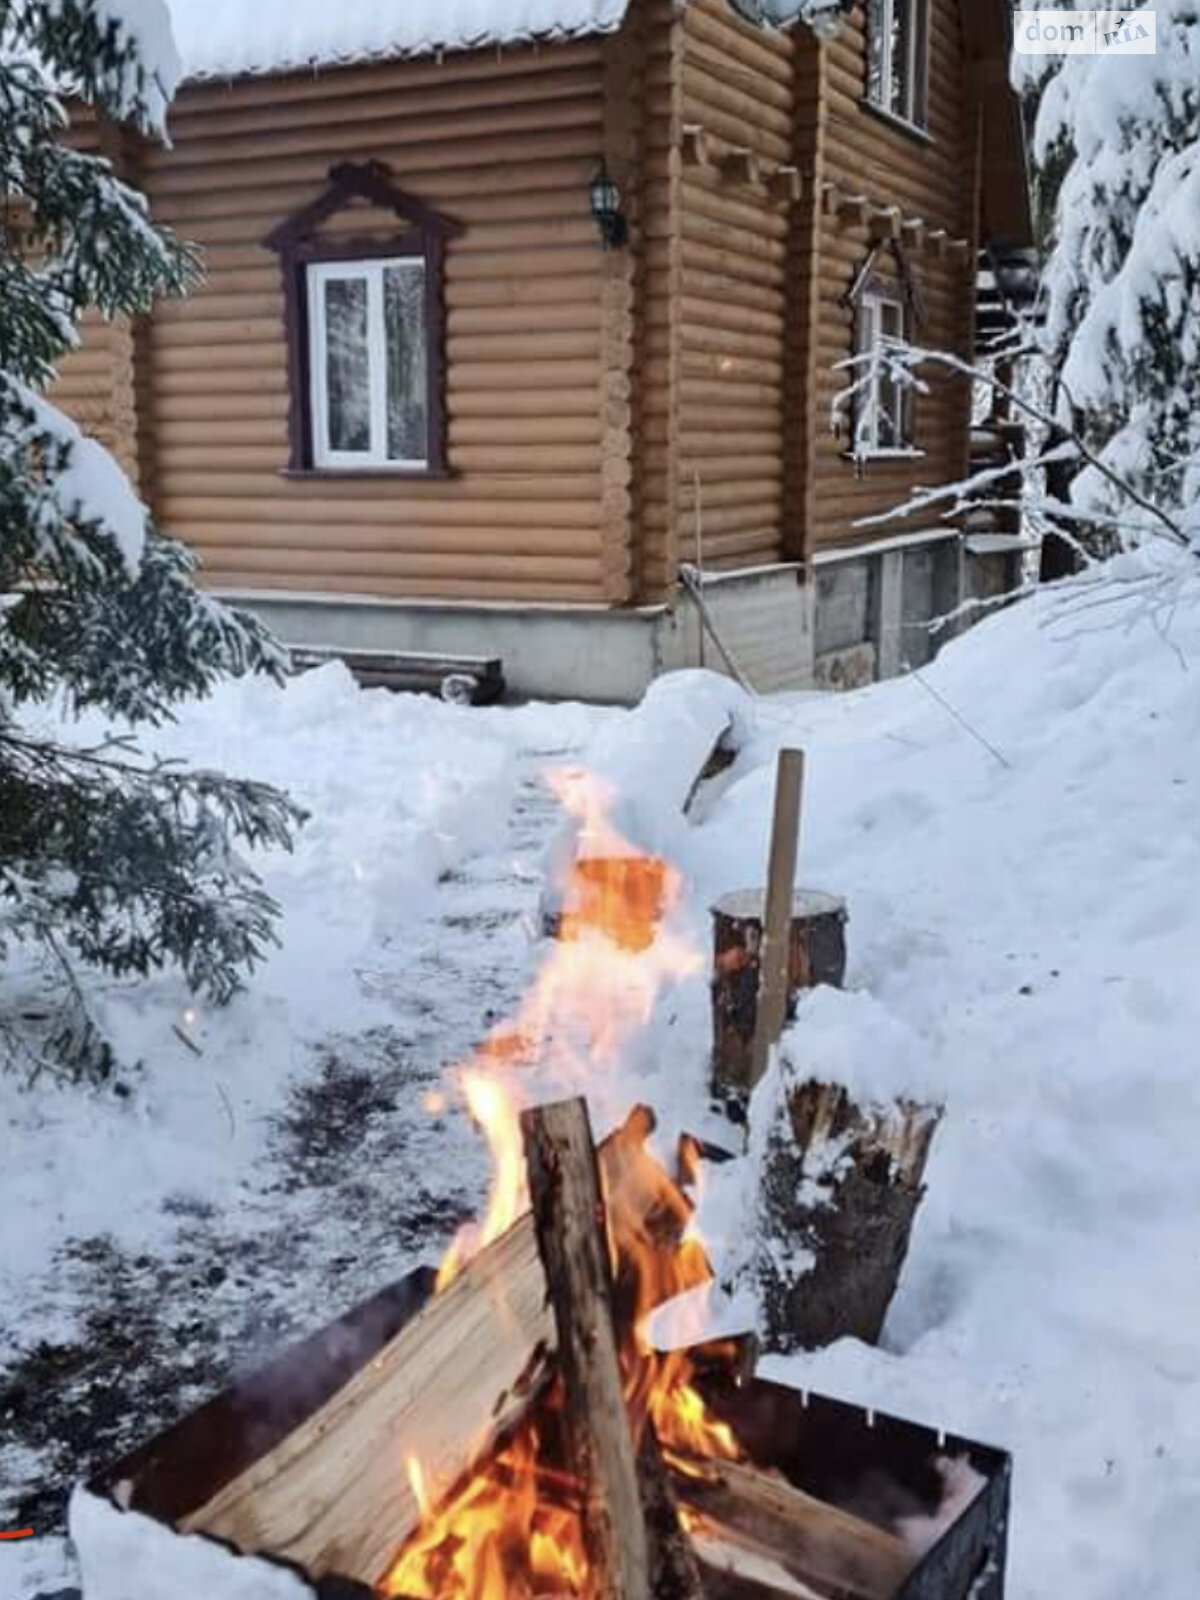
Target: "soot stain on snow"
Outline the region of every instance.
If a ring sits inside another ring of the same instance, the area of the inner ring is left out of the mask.
[[[475,1212],[479,1198],[477,1186],[462,1178],[463,1164],[446,1158],[446,1152],[464,1132],[462,1118],[433,1115],[422,1108],[423,1095],[441,1085],[442,1065],[435,1039],[383,1027],[326,1047],[317,1076],[295,1087],[274,1126],[272,1153],[280,1174],[279,1187],[287,1195],[322,1190],[324,1236],[335,1243],[322,1266],[331,1281],[339,1286],[359,1285],[364,1293],[380,1286],[395,1263],[421,1254],[436,1259],[439,1245]]]
[[[157,1255],[126,1252],[108,1236],[74,1240],[51,1265],[73,1320],[49,1342],[19,1343],[0,1373],[0,1515],[49,1535],[63,1532],[69,1491],[301,1336],[422,1262],[435,1262],[457,1227],[478,1211],[487,1175],[479,1138],[460,1109],[426,1107],[426,1092],[445,1089],[444,1071],[466,1057],[496,1017],[510,1013],[526,980],[528,937],[521,931],[535,910],[537,880],[514,877],[513,858],[542,844],[555,808],[528,783],[502,852],[447,878],[442,906],[420,933],[405,940],[399,965],[380,952],[379,970],[359,973],[365,995],[393,1003],[391,1023],[329,1040],[311,1054],[268,1126],[266,1157],[220,1202],[176,1191],[161,1201],[169,1232]]]
[[[352,1064],[336,1053],[325,1054],[318,1077],[293,1088],[287,1107],[276,1123],[280,1138],[276,1151],[298,1187],[321,1181],[336,1181],[337,1171],[363,1141],[369,1121],[392,1110],[395,1096],[388,1084],[371,1071]]]
[[[81,1320],[78,1333],[66,1342],[42,1341],[22,1353],[0,1376],[0,1423],[7,1439],[37,1460],[37,1478],[18,1479],[11,1491],[15,1500],[2,1514],[45,1535],[64,1531],[67,1498],[73,1485],[121,1455],[148,1432],[163,1427],[227,1378],[217,1323],[198,1313],[193,1295],[203,1269],[189,1252],[169,1262],[145,1255],[126,1256],[108,1236],[73,1241],[63,1253],[62,1270],[78,1277]]]

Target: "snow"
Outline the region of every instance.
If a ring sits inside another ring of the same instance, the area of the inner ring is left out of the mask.
[[[866,1099],[908,1094],[945,1101],[913,1244],[880,1350],[848,1342],[806,1357],[766,1360],[764,1374],[1013,1450],[1016,1464],[1008,1600],[1193,1600],[1200,1561],[1200,1229],[1199,985],[1187,981],[1200,947],[1200,697],[1200,581],[1183,557],[1153,551],[993,616],[915,676],[844,697],[805,695],[757,701],[736,766],[712,785],[671,842],[688,887],[680,924],[706,949],[712,902],[763,877],[778,748],[801,743],[809,756],[801,856],[803,882],[847,898],[851,960],[847,992],[806,997],[762,1099],[786,1070],[834,1076]],[[629,735],[623,801],[654,813],[670,767],[639,736],[647,715],[557,706],[481,712],[359,690],[329,667],[286,688],[245,684],[187,712],[164,748],[292,783],[315,819],[295,858],[267,862],[268,884],[285,904],[285,948],[228,1014],[188,1019],[170,983],[104,991],[122,1039],[148,1062],[125,1100],[0,1080],[7,1158],[0,1176],[0,1300],[13,1311],[0,1358],[73,1333],[83,1313],[71,1242],[109,1232],[126,1250],[177,1251],[165,1200],[182,1191],[217,1208],[233,1239],[267,1240],[253,1270],[218,1291],[222,1324],[242,1329],[232,1355],[246,1365],[279,1343],[278,1307],[302,1330],[439,1251],[454,1221],[441,1202],[478,1196],[480,1145],[454,1109],[432,1118],[425,1090],[519,995],[544,949],[531,928],[546,845],[562,820],[539,775],[544,766],[595,760],[619,771],[623,728]],[[678,1129],[737,1144],[706,1100],[709,995],[703,970],[668,988],[646,1039],[595,1096],[607,1108],[645,1098],[660,1112],[659,1148],[669,1153]],[[354,1191],[321,1187],[309,1165],[282,1181],[269,1125],[292,1088],[313,1079],[325,1039],[394,1087],[355,1134]],[[700,1224],[723,1271],[734,1272],[752,1239],[753,1157],[707,1169]],[[0,1592],[25,1600],[68,1576],[58,1543],[47,1538],[29,1550],[0,1548]],[[165,1291],[182,1362],[211,1291]],[[704,716],[717,692],[699,677],[655,692]],[[28,1483],[45,1457],[27,1443],[4,1455],[0,1475]],[[729,1327],[744,1325],[746,1286],[716,1309]],[[179,1022],[205,1052],[195,1059],[171,1033]],[[1152,559],[1165,564],[1157,590],[1141,583]],[[966,1495],[972,1485],[948,1462],[947,1484]],[[753,1140],[761,1148],[764,1106],[754,1106]],[[300,1243],[277,1267],[287,1229]]]
[[[30,425],[22,430],[32,446],[47,439],[68,451],[65,467],[45,475],[39,500],[39,513],[49,544],[61,536],[62,528],[80,521],[97,524],[102,534],[114,541],[131,580],[137,579],[145,543],[148,513],[129,482],[128,477],[107,449],[86,434],[63,412],[23,384],[12,385],[18,406],[31,417]],[[13,438],[10,448],[20,450],[25,439]]]
[[[797,739],[808,749],[810,778],[802,853],[805,878],[849,897],[851,992],[809,998],[785,1044],[786,1053],[872,1093],[943,1091],[948,1115],[935,1140],[927,1197],[882,1351],[849,1342],[807,1358],[767,1360],[764,1374],[1009,1447],[1016,1457],[1010,1600],[1112,1600],[1132,1592],[1189,1600],[1200,1565],[1200,1347],[1200,1174],[1194,1156],[1200,1121],[1194,1042],[1200,1037],[1200,992],[1185,980],[1200,946],[1200,917],[1193,891],[1200,865],[1200,709],[1193,667],[1200,649],[1200,581],[1185,577],[1170,630],[1131,595],[1102,630],[1082,606],[1105,591],[1088,589],[1066,610],[1062,596],[1043,595],[977,628],[921,675],[1005,757],[1002,765],[912,678],[841,700],[811,699],[777,711],[777,728],[694,841],[695,870],[706,898],[760,870],[766,841],[771,743]],[[737,1175],[726,1171],[718,1182],[736,1195]]]
[[[586,771],[600,786],[608,801],[608,818],[634,849],[647,854],[673,854],[686,827],[684,813],[699,774],[719,745],[732,753],[746,744],[754,728],[755,708],[749,695],[728,678],[711,671],[695,670],[672,673],[651,685],[640,705],[626,718],[602,730],[587,748]],[[576,851],[576,830],[568,829],[565,847],[567,858]]]
[[[189,78],[226,77],[331,65],[380,57],[412,56],[543,39],[565,39],[614,30],[623,22],[629,0],[404,0],[404,4],[382,5],[376,0],[342,0],[335,6],[308,0],[259,0],[250,8],[241,0],[169,0],[176,38]]]
[[[82,1556],[82,1579],[87,1600],[193,1600],[206,1595],[220,1596],[222,1600],[312,1600],[312,1588],[290,1570],[259,1561],[234,1557],[225,1547],[201,1538],[179,1538],[150,1518],[133,1513],[125,1514],[98,1497],[79,1489],[72,1497],[70,1516],[71,1535]]]
[[[175,40],[168,0],[91,0],[100,28],[116,24],[122,36],[133,41],[136,47],[135,69],[124,75],[120,88],[120,102],[128,115],[142,107],[146,128],[161,129],[181,76],[182,64]],[[63,8],[63,0],[38,0],[39,8],[52,20]],[[145,74],[144,80],[138,80],[137,67]]]
[[[581,37],[617,30],[626,16],[630,0],[404,0],[403,4],[381,5],[378,0],[342,0],[335,6],[312,0],[257,0],[251,8],[242,0],[168,0],[178,45],[188,78],[226,78],[391,57],[430,55],[448,51]],[[838,11],[840,0],[770,0],[765,15],[780,26],[801,18],[828,32],[829,18]]]

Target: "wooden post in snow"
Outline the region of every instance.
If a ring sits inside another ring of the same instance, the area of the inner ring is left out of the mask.
[[[783,749],[779,755],[763,935],[757,1017],[750,1064],[749,1091],[753,1089],[765,1073],[771,1051],[782,1033],[787,1008],[789,935],[795,887],[805,759],[801,750]]]

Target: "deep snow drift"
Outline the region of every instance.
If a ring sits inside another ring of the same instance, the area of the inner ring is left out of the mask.
[[[1010,1447],[1016,1455],[1011,1600],[1192,1600],[1200,1584],[1200,993],[1194,974],[1200,951],[1200,584],[1192,577],[1172,610],[1146,611],[1134,591],[1108,611],[1044,594],[965,636],[923,675],[851,697],[767,710],[759,758],[783,737],[809,749],[811,770],[802,853],[804,880],[850,899],[851,993],[813,995],[785,1044],[793,1062],[863,1089],[944,1092],[949,1114],[935,1142],[928,1195],[881,1353],[850,1343],[805,1359],[765,1363],[765,1373]],[[762,764],[735,786],[695,837],[691,869],[701,896],[760,877],[772,775]],[[945,698],[997,751],[1003,763],[960,727],[929,690]]]
[[[1017,1459],[1009,1600],[1194,1600],[1200,1568],[1200,1074],[1200,987],[1191,978],[1200,949],[1200,580],[1182,576],[1170,607],[1149,610],[1136,563],[1122,563],[1097,588],[1042,594],[978,627],[919,676],[841,698],[805,696],[759,702],[738,764],[703,797],[692,825],[670,830],[688,893],[678,921],[703,947],[713,898],[762,880],[777,746],[799,742],[810,754],[801,857],[804,883],[845,895],[851,910],[849,990],[810,996],[784,1045],[792,1069],[836,1076],[863,1093],[934,1092],[947,1100],[923,1209],[882,1351],[846,1344],[807,1358],[766,1363],[766,1373],[1012,1448]],[[162,1054],[181,1001],[170,984],[110,1001],[127,1035],[154,1066],[126,1105],[0,1082],[6,1156],[0,1179],[0,1295],[33,1327],[71,1311],[52,1291],[55,1252],[81,1227],[153,1239],[167,1180],[217,1198],[251,1182],[263,1152],[252,1132],[319,1032],[385,1014],[355,976],[388,946],[399,986],[438,906],[452,890],[436,872],[496,846],[518,762],[577,750],[599,731],[609,752],[626,717],[558,706],[478,713],[356,691],[334,670],[278,691],[262,687],[188,713],[177,748],[295,784],[315,821],[295,860],[272,863],[269,880],[286,902],[288,943],[255,990],[224,1017],[196,1021],[206,1057]],[[680,1125],[717,1130],[705,1098],[708,998],[701,970],[666,994],[647,1038],[597,1096],[601,1122],[638,1097],[664,1112],[664,1140]],[[477,917],[461,920],[459,960],[539,959],[531,933],[497,934],[480,880]],[[710,1192],[702,1220],[726,1266],[735,1266],[748,1225],[736,1170]],[[0,1594],[29,1596],[54,1568],[48,1553],[0,1547]],[[450,1061],[465,1023],[448,982],[426,1022]],[[521,842],[515,868],[530,881],[557,826],[552,810]],[[654,758],[624,767],[631,800],[654,807]],[[465,1129],[422,1144],[424,1161],[462,1163]],[[430,1177],[402,1163],[388,1176],[398,1197]],[[385,1113],[385,1121],[428,1118],[415,1094]],[[239,1134],[232,1139],[212,1084],[229,1085]]]

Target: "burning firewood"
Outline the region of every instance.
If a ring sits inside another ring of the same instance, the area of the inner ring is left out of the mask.
[[[373,1585],[387,1569],[397,1547],[417,1525],[421,1512],[417,1489],[405,1467],[408,1458],[420,1459],[433,1483],[446,1488],[490,1452],[498,1436],[527,1410],[532,1398],[549,1377],[548,1355],[555,1338],[532,1219],[528,1216],[480,1254],[368,1365],[305,1423],[183,1521],[182,1529],[222,1539],[243,1552],[269,1551],[320,1577],[332,1572]]]
[[[565,1424],[571,1463],[580,1490],[584,1539],[595,1600],[651,1600],[649,1547],[617,1344],[607,1233],[585,1102],[577,1100],[528,1112],[521,1118],[533,1214],[558,1334],[558,1361],[565,1389]]]
[[[658,1356],[638,1340],[637,1306],[695,1269],[680,1266],[688,1204],[643,1146],[652,1121],[640,1112],[594,1155],[581,1103],[526,1116],[535,1211],[469,1262],[393,1336],[368,1336],[379,1309],[366,1306],[241,1387],[116,1466],[72,1507],[72,1525],[84,1561],[88,1600],[170,1600],[188,1588],[180,1575],[211,1568],[210,1600],[246,1593],[402,1600],[730,1600],[1001,1600],[1008,1468],[1004,1457],[897,1422],[880,1429],[851,1409],[715,1370],[694,1387],[694,1351]],[[987,1495],[945,1520],[944,1544],[928,1556],[847,1509],[882,1464],[901,1493],[930,1516],[940,1516],[938,1458],[963,1452]],[[256,1461],[250,1451],[268,1402],[296,1419]],[[645,1249],[656,1253],[647,1291],[617,1296],[621,1276]],[[234,1527],[243,1558],[195,1532]],[[497,1390],[498,1376],[523,1345],[535,1359]],[[796,1481],[822,1495],[837,1479],[839,1506],[799,1491]],[[314,1392],[311,1410],[293,1392],[299,1373]],[[416,1424],[427,1430],[415,1458]]]
[[[299,1428],[184,1519],[183,1530],[221,1538],[243,1552],[270,1551],[319,1577],[331,1572],[376,1585],[422,1517],[422,1497],[435,1501],[491,1457],[499,1440],[527,1414],[552,1377],[556,1332],[532,1215],[526,1212],[506,1234],[481,1250],[382,1352]],[[691,1207],[663,1169],[643,1149],[654,1118],[640,1107],[599,1149],[601,1181],[613,1200],[614,1229],[628,1254],[632,1240],[661,1242],[665,1255],[679,1243]],[[678,1292],[708,1269],[692,1257],[691,1277],[680,1277],[666,1261],[648,1275],[650,1301]],[[410,1462],[420,1463],[421,1485],[414,1483]]]
[[[707,1547],[711,1561],[724,1533],[725,1542],[751,1551],[802,1583],[818,1585],[854,1600],[892,1600],[914,1564],[909,1548],[897,1537],[792,1487],[781,1477],[743,1462],[681,1462],[674,1483],[680,1499],[701,1516],[708,1535]]]
[[[429,1495],[440,1495],[490,1455],[498,1439],[521,1418],[550,1379],[555,1330],[532,1216],[527,1213],[505,1234],[479,1252],[375,1360],[299,1428],[185,1519],[182,1529],[219,1538],[246,1552],[269,1550],[320,1576],[331,1571],[374,1584],[386,1570],[397,1548],[419,1524],[422,1507],[406,1461],[420,1461]],[[601,1169],[626,1196],[622,1208],[628,1228],[651,1226],[638,1212],[676,1208],[682,1199],[662,1169],[640,1154],[646,1115],[636,1112],[627,1125],[600,1148]],[[623,1180],[637,1162],[641,1186],[633,1190]]]

